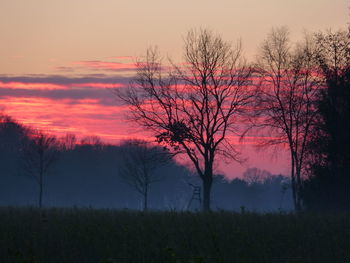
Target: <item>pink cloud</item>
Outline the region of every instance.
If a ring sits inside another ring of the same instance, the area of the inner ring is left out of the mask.
[[[35,83],[15,82],[4,82],[0,81],[0,88],[19,89],[34,90],[32,89],[41,90],[53,90],[64,89],[68,89],[66,86],[62,85],[55,84],[51,83]]]
[[[0,100],[5,106],[5,112],[16,119],[25,124],[54,133],[58,136],[62,136],[66,133],[74,133],[81,137],[91,135],[95,135],[100,136],[104,141],[115,142],[122,138],[130,137],[130,130],[127,125],[122,116],[127,109],[125,106],[109,106],[101,105],[97,99],[86,99],[74,100],[70,99],[54,100],[46,98],[18,98],[11,97]]]
[[[130,56],[116,56],[112,57],[108,57],[108,59],[112,59],[123,60],[132,60],[136,57]]]
[[[90,88],[119,88],[124,86],[123,84],[119,83],[109,83],[89,82],[75,83],[57,84],[53,83],[27,82],[8,82],[0,81],[0,88],[13,89],[35,90],[67,90],[73,88],[89,87]]]
[[[84,87],[101,88],[118,88],[123,87],[123,85],[119,83],[81,83],[77,84],[72,84],[68,86],[73,87]]]
[[[72,63],[88,69],[97,70],[107,70],[118,71],[134,70],[136,67],[137,66],[133,63],[125,63],[115,62],[97,61],[78,61]]]
[[[112,77],[96,77],[69,78],[61,76],[41,77],[3,77],[0,81],[0,90],[4,88],[0,101],[1,105],[5,106],[5,113],[28,125],[51,132],[59,136],[63,136],[67,133],[73,133],[80,137],[92,135],[97,135],[107,142],[116,143],[123,139],[136,138],[154,141],[154,137],[133,123],[125,120],[125,114],[129,111],[128,107],[117,105],[109,92],[102,89],[123,87],[128,79],[116,79]],[[247,166],[256,166],[272,171],[284,171],[285,163],[274,162],[268,159],[266,154],[256,153],[254,147],[263,138],[256,136],[249,136],[241,143],[238,136],[228,136],[237,148],[243,147],[243,157],[250,156],[250,162],[242,166],[235,163],[228,166],[220,162],[220,169],[231,177],[237,177]],[[285,149],[281,146],[278,156],[287,157]],[[94,66],[109,67],[109,65],[96,63]]]

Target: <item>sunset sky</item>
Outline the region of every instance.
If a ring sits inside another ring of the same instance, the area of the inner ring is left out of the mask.
[[[259,46],[271,28],[284,25],[288,26],[293,40],[299,40],[305,31],[314,32],[331,28],[335,30],[347,28],[349,20],[349,0],[248,0],[244,1],[224,0],[211,1],[207,0],[179,0],[175,1],[155,0],[142,1],[96,0],[0,0],[0,110],[22,122],[61,135],[70,132],[79,136],[96,135],[109,142],[116,142],[129,137],[145,137],[144,133],[124,120],[124,114],[127,109],[116,101],[115,97],[109,89],[123,87],[131,80],[134,73],[134,62],[150,45],[157,45],[162,53],[180,62],[184,36],[190,28],[208,28],[222,35],[225,40],[233,42],[241,38],[247,61],[252,61]],[[267,154],[255,153],[250,144],[254,141],[252,137],[244,147],[244,153],[251,159],[243,167],[233,163],[229,168],[224,164],[221,169],[229,176],[236,176],[249,166],[255,166],[267,169],[275,173],[289,173],[285,158],[269,159]]]

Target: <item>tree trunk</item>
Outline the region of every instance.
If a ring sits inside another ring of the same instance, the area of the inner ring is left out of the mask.
[[[301,171],[299,165],[296,169],[297,186],[296,189],[296,199],[297,209],[296,209],[299,213],[302,209],[301,196],[302,183],[301,178]]]
[[[210,211],[211,191],[212,182],[212,178],[205,178],[203,181],[203,206],[202,211],[204,212],[208,212]]]
[[[44,165],[43,151],[40,150],[39,153],[40,158],[39,177],[39,208],[42,208],[42,203],[43,187],[43,183],[44,167],[43,169]]]
[[[144,193],[144,201],[143,210],[145,213],[148,209],[148,188],[147,185]]]
[[[42,203],[43,187],[43,177],[42,172],[40,172],[39,187],[39,208],[42,208]]]
[[[292,152],[291,154],[291,179],[292,189],[293,203],[295,211],[298,211],[299,207],[298,209],[297,194],[297,189],[295,177],[295,167],[294,156]]]
[[[302,210],[300,194],[301,192],[301,188],[302,184],[301,179],[301,165],[299,165],[299,162],[298,157],[296,152],[293,152],[293,157],[294,171],[295,195],[295,208],[296,212],[300,212]]]

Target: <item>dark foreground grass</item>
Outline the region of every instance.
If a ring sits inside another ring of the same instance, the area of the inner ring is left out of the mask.
[[[145,213],[137,212],[84,209],[47,209],[41,214],[39,210],[31,208],[1,208],[0,213],[0,262],[40,262],[44,263],[57,262],[61,263],[70,262],[84,263],[95,262],[134,262],[141,263],[162,262],[166,263],[185,262],[213,262],[253,262],[279,262],[313,262],[350,262],[350,215],[314,215],[306,214],[297,216],[292,214],[238,214],[226,212],[204,214],[200,213],[156,212]]]

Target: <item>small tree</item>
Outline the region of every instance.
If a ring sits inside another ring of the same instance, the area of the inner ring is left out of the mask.
[[[148,211],[148,203],[150,188],[153,184],[163,179],[161,175],[157,174],[156,170],[170,162],[172,157],[167,151],[162,148],[154,146],[143,140],[128,140],[121,145],[122,150],[119,170],[119,174],[124,181],[141,195],[143,199],[143,210]]]
[[[154,133],[158,142],[170,147],[176,152],[181,152],[190,160],[203,183],[203,211],[210,211],[210,196],[214,173],[214,166],[219,156],[232,160],[240,160],[233,141],[229,136],[236,135],[239,131],[239,118],[247,109],[253,95],[249,86],[250,68],[244,66],[241,57],[241,43],[234,47],[218,36],[207,30],[192,30],[186,36],[184,50],[184,62],[179,66],[172,64],[168,67],[163,66],[157,50],[153,49],[148,50],[144,61],[137,63],[137,76],[125,92],[118,91],[118,95],[130,108],[129,118],[146,129]]]
[[[75,134],[71,133],[67,133],[66,135],[60,138],[62,149],[65,151],[70,151],[75,149],[77,145],[77,139]]]
[[[59,143],[56,137],[43,132],[39,131],[32,130],[29,135],[29,139],[24,144],[22,148],[22,153],[23,167],[26,174],[34,178],[38,184],[39,188],[39,192],[38,205],[41,209],[43,201],[44,178],[50,173],[54,163],[58,160],[59,154]]]
[[[255,168],[248,168],[242,175],[244,181],[247,182],[248,185],[252,185],[260,183],[262,183],[272,177],[272,174],[269,172],[268,171],[259,169],[254,167]]]

